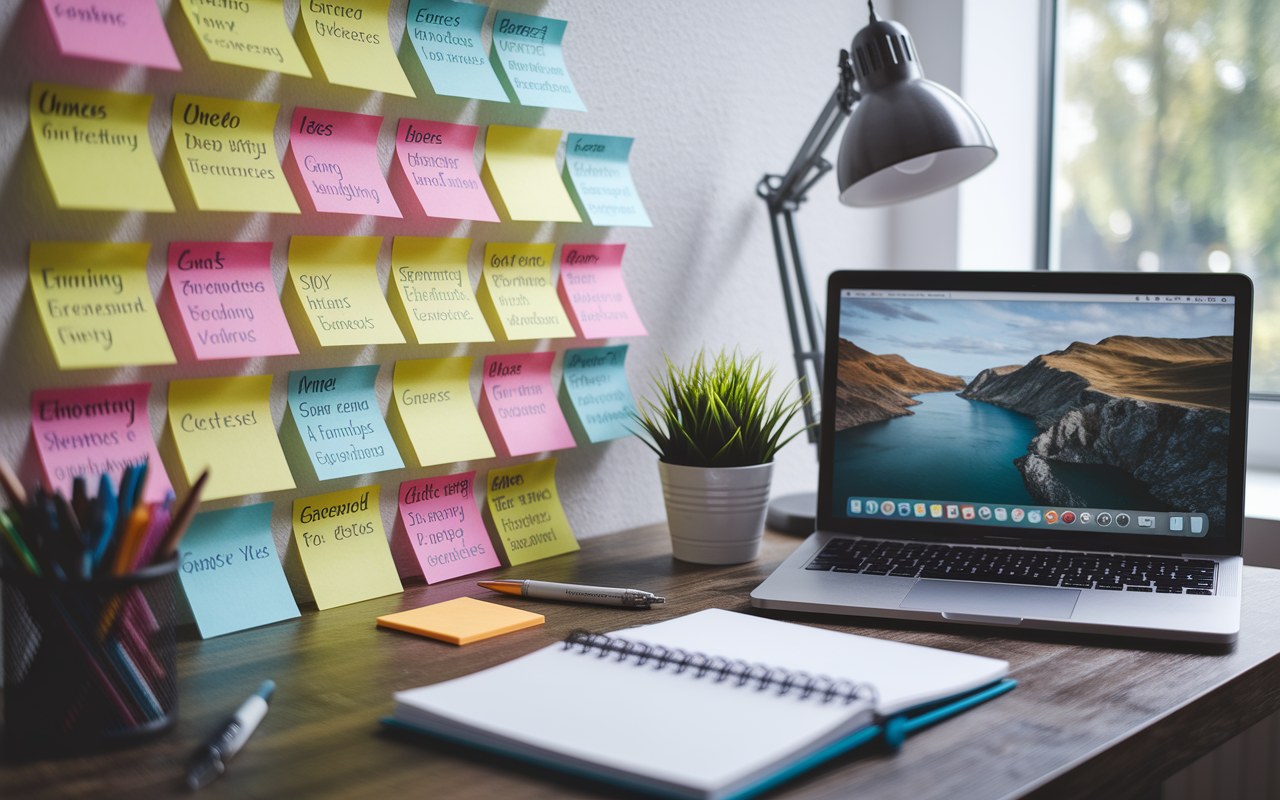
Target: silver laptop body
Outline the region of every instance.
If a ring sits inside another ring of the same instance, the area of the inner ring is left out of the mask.
[[[1188,274],[901,272],[847,271],[830,276],[822,403],[817,529],[751,596],[752,606],[768,609],[970,623],[1217,643],[1232,643],[1238,635],[1252,286],[1242,275]]]

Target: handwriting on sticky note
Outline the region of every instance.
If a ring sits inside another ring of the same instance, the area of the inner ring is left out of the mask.
[[[554,244],[493,243],[486,244],[482,277],[477,299],[493,333],[499,340],[516,340],[570,337],[574,335],[573,328],[560,304],[551,276],[551,264]]]
[[[430,216],[454,219],[466,219],[490,222],[500,221],[476,171],[473,156],[475,143],[479,128],[472,126],[405,118],[400,120],[396,136],[396,151],[399,165],[425,213]]]
[[[488,8],[484,5],[446,0],[410,0],[407,11],[405,36],[409,38],[436,94],[508,103],[508,98],[491,66],[482,42],[482,27]]]
[[[174,211],[174,207],[151,146],[147,125],[153,96],[33,82],[30,97],[30,124],[36,150],[58,208],[102,210]]]
[[[45,11],[62,55],[129,64],[134,64],[176,71],[181,68],[154,0],[97,0],[87,6],[55,0],[44,0]]]
[[[293,504],[293,535],[295,544],[317,605],[321,610],[403,591],[382,526],[379,500],[380,486],[374,485],[296,499]]]
[[[470,472],[403,482],[399,490],[399,507],[400,519],[423,575],[428,584],[498,566],[500,562],[492,546],[478,509],[474,490],[475,472]]]
[[[494,457],[495,453],[473,402],[469,385],[472,356],[434,359],[403,360],[396,363],[393,381],[393,397],[387,423],[410,450],[417,466],[426,466]]]
[[[149,382],[38,391],[32,393],[31,408],[32,433],[40,459],[45,485],[70,497],[73,480],[81,476],[94,488],[100,474],[108,474],[118,481],[127,465],[149,464],[143,496],[146,502],[161,502],[172,488],[153,439],[148,412]]]
[[[290,241],[289,270],[290,287],[321,346],[384,344],[404,343],[404,337],[386,303],[376,272],[376,261],[381,242],[381,237],[319,237],[293,236]]]
[[[561,398],[567,420],[578,437],[593,443],[631,436],[634,424],[632,415],[636,407],[625,373],[626,344],[609,347],[565,350],[562,374],[563,391]]]
[[[294,371],[289,374],[288,404],[293,424],[318,479],[325,480],[402,468],[403,463],[380,412],[374,386],[380,365],[373,365]]]
[[[561,505],[555,483],[555,457],[534,462],[490,471],[487,477],[487,500],[489,512],[510,564],[517,565],[568,552],[577,551],[579,547]]]
[[[625,336],[645,336],[647,332],[637,313],[622,275],[621,262],[625,248],[625,244],[564,244],[562,248],[560,271],[557,292],[579,337],[591,339]]]
[[[179,577],[202,637],[209,638],[300,616],[276,551],[271,530],[272,502],[200,513],[195,516],[181,542]]]
[[[651,227],[651,223],[636,190],[629,165],[629,156],[634,140],[626,137],[600,136],[572,133],[567,136],[563,177],[577,206],[591,224],[598,226],[620,226]]]
[[[169,383],[168,424],[178,451],[187,483],[192,484],[206,468],[211,472],[202,494],[206,500],[293,489],[294,482],[277,437],[270,410],[271,374],[235,377],[174,380]]]
[[[392,48],[388,28],[388,15],[390,0],[342,0],[338,3],[305,1],[301,3],[298,26],[313,48],[326,78],[330,83],[411,97],[415,95]]]
[[[282,310],[271,269],[271,242],[172,242],[169,249],[168,278],[165,290],[181,322],[182,330],[196,358],[202,360],[297,354],[298,350]]]
[[[521,105],[585,111],[585,107],[569,75],[562,49],[564,33],[567,26],[565,21],[498,10],[494,21],[491,59]]]
[[[274,130],[279,104],[177,94],[173,100],[172,135],[182,169],[199,210],[287,213],[299,213],[298,206],[276,157]]]
[[[212,2],[187,0],[179,3],[208,57],[213,61],[307,77],[312,75],[287,28],[282,0],[216,0]]]
[[[555,159],[561,135],[559,130],[490,125],[487,132],[482,178],[490,192],[490,197],[499,201],[509,219],[515,221],[549,221],[580,222],[581,218],[557,171]]]
[[[290,133],[290,150],[303,184],[317,211],[401,218],[401,213],[382,174],[377,154],[377,143],[382,117],[370,115],[297,107],[293,115]]]
[[[539,352],[485,357],[483,387],[480,405],[480,415],[500,456],[513,456],[574,447],[574,440],[555,398],[550,375],[555,352]]]
[[[176,363],[153,299],[145,270],[149,243],[33,242],[30,248],[29,277],[39,316],[60,369],[71,369]]]
[[[388,289],[389,304],[402,323],[407,323],[419,344],[493,341],[493,336],[485,320],[471,287],[467,263],[471,239],[412,237],[397,236],[393,241],[391,278]]]

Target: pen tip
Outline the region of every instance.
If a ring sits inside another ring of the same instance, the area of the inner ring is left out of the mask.
[[[260,697],[265,701],[269,701],[276,687],[275,681],[270,680],[265,680],[261,685],[255,694]]]

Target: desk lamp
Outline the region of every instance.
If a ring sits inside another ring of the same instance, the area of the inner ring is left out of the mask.
[[[833,168],[822,154],[847,116],[849,120],[839,150],[836,169],[840,201],[849,206],[866,207],[902,202],[952,186],[984,169],[998,154],[985,127],[973,110],[956,93],[925,79],[912,38],[904,25],[878,18],[869,0],[870,22],[854,36],[850,50],[839,51],[839,82],[785,175],[766,175],[757,186],[757,194],[767,203],[801,393],[822,392],[823,366],[821,324],[811,301],[793,218],[812,186]],[[782,496],[772,503],[767,524],[775,530],[807,534],[814,530],[816,499],[814,492]],[[810,443],[818,443],[814,405],[811,399],[802,406]]]

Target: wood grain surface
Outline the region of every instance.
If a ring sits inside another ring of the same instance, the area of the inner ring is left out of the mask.
[[[180,707],[176,730],[145,746],[111,754],[24,762],[5,757],[0,768],[0,798],[141,798],[190,796],[181,783],[184,765],[194,748],[266,677],[279,685],[263,724],[221,778],[198,795],[202,798],[307,798],[422,797],[477,799],[627,797],[617,789],[458,747],[381,729],[378,720],[392,711],[392,693],[487,668],[555,642],[575,628],[609,631],[715,607],[751,613],[747,594],[794,549],[799,539],[768,533],[760,560],[734,567],[704,567],[673,561],[664,525],[583,541],[581,552],[483,575],[635,587],[668,596],[668,604],[646,611],[534,601],[488,593],[467,577],[436,585],[412,584],[401,594],[326,611],[304,610],[302,618],[206,641],[184,629],[179,653]],[[969,626],[878,621],[848,617],[782,614],[771,616],[848,632],[1006,659],[1020,684],[1013,692],[912,737],[898,754],[875,748],[839,758],[767,794],[767,798],[874,798],[878,800],[1134,797],[1280,707],[1280,572],[1248,566],[1245,571],[1242,631],[1236,647],[1223,649]],[[468,595],[545,614],[547,624],[461,647],[374,626],[378,615]],[[715,736],[715,720],[706,720],[707,737]]]

